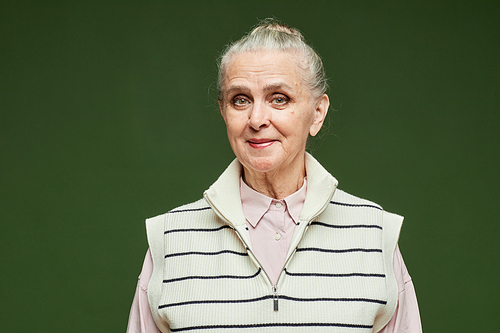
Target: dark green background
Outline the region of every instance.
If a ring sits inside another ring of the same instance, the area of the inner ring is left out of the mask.
[[[415,283],[425,332],[498,332],[499,264],[499,171],[500,7],[497,1],[387,1],[264,1],[182,1],[78,1],[2,1],[0,7],[0,257],[1,280],[0,331],[5,332],[124,332],[136,282],[147,246],[143,220],[199,198],[233,158],[215,100],[216,57],[228,41],[237,39],[261,18],[274,16],[300,29],[323,57],[330,82],[331,109],[328,128],[311,151],[340,182],[341,189],[376,202],[406,217],[399,245]]]

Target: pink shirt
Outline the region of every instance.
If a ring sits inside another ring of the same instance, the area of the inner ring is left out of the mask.
[[[296,192],[281,200],[272,199],[252,189],[241,180],[240,184],[242,205],[244,214],[247,220],[247,224],[254,254],[271,280],[275,284],[284,265],[296,224],[298,221],[306,196],[307,187],[305,179],[303,186]],[[416,295],[411,278],[408,273],[398,247],[394,252],[393,266],[399,290],[397,309],[389,322],[379,333],[418,333],[422,332]],[[160,333],[155,323],[150,310],[147,295],[147,287],[153,271],[153,265],[150,252],[148,249],[139,279],[130,314],[127,333]]]
[[[240,178],[240,190],[243,212],[247,220],[247,226],[250,236],[253,252],[255,256],[269,277],[272,283],[276,284],[279,276],[284,266],[287,255],[295,228],[300,216],[306,196],[306,179],[298,191],[281,200],[277,200],[266,196],[252,189]]]

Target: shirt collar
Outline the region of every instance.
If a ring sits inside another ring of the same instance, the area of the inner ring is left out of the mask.
[[[269,208],[274,199],[271,198],[250,188],[240,176],[240,193],[243,211],[245,217],[250,224],[255,227]],[[285,201],[289,213],[294,223],[298,223],[305,200],[307,191],[306,178],[305,177],[302,187],[297,191],[282,200]]]
[[[290,215],[296,224],[300,221],[300,215],[306,198],[307,190],[306,177],[304,180],[302,187],[297,191],[293,193],[284,199],[285,201]]]

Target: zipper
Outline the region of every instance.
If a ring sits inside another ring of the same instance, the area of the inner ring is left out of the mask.
[[[301,242],[312,221],[318,217],[326,208],[329,203],[329,200],[325,203],[319,211],[319,213],[315,215],[308,221],[306,226],[298,242],[293,251],[286,261],[281,271],[276,284],[273,285],[271,280],[269,276],[265,271],[260,263],[238,231],[230,221],[226,219],[212,203],[208,196],[209,195],[203,195],[209,204],[220,218],[233,229],[236,234],[247,250],[251,255],[253,259],[257,264],[258,268],[263,272],[268,281],[272,287],[273,309],[276,313],[279,309],[278,305],[279,295],[277,290],[277,286],[280,280],[281,275],[291,259],[294,255],[298,246]]]
[[[306,226],[303,231],[299,240],[293,251],[288,258],[285,263],[276,283],[272,288],[273,298],[273,308],[276,313],[278,310],[278,302],[279,296],[277,290],[277,286],[280,280],[281,275],[291,259],[294,255],[296,251],[298,246],[301,242],[310,225],[310,223],[320,215],[326,208],[329,203],[329,199],[322,207],[319,211],[319,213],[315,215],[308,221]]]
[[[278,310],[278,300],[277,285],[275,285],[272,287],[273,297],[273,308],[276,313]]]

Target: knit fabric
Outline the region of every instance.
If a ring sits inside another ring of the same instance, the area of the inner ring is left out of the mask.
[[[148,288],[148,298],[155,322],[162,332],[197,331],[224,332],[378,332],[392,318],[397,302],[397,286],[394,276],[392,260],[402,220],[399,216],[385,212],[380,206],[336,189],[337,182],[312,156],[306,155],[308,191],[304,207],[294,234],[287,261],[276,286],[272,284],[253,254],[239,195],[239,180],[241,165],[235,160],[199,201],[178,208],[147,221],[148,239],[152,255],[154,268]]]

